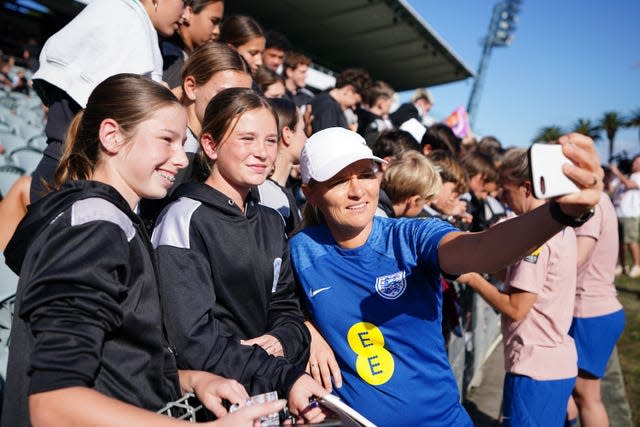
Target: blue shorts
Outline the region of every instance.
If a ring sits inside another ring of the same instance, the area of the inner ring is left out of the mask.
[[[615,345],[623,331],[625,322],[624,312],[622,309],[613,313],[601,316],[594,317],[580,318],[574,317],[568,334],[574,338],[578,357],[578,369],[597,378],[603,378],[608,361]]]
[[[502,411],[502,427],[562,427],[565,421],[568,401],[577,379],[573,378],[558,380],[538,381],[526,376],[507,373],[504,381]]]

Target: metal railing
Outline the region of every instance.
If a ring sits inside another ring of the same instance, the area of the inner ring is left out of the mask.
[[[479,386],[483,377],[483,364],[493,351],[501,338],[500,315],[479,296],[463,285],[455,283],[456,289],[461,296],[468,292],[467,298],[461,298],[461,309],[460,318],[461,330],[458,334],[452,333],[448,340],[448,355],[451,366],[462,397],[463,397],[470,388]]]

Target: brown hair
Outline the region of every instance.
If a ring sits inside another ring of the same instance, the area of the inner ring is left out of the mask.
[[[243,72],[251,75],[250,70],[240,55],[236,50],[221,42],[210,42],[198,48],[190,55],[185,64],[182,71],[182,80],[184,81],[188,76],[192,76],[195,80],[197,85],[201,86],[207,83],[212,77],[216,73],[229,70],[234,71]]]
[[[300,223],[293,232],[292,235],[300,231],[305,228],[320,225],[327,224],[326,220],[320,209],[308,202],[306,202],[302,211],[302,219]]]
[[[264,32],[256,20],[249,16],[243,15],[236,15],[225,18],[222,24],[219,39],[222,42],[227,43],[237,48],[253,39],[261,37],[264,38],[265,36]]]
[[[513,148],[508,150],[502,158],[500,174],[500,181],[513,183],[519,185],[530,179],[530,171],[528,155],[526,148]]]
[[[362,96],[371,84],[371,78],[369,74],[366,70],[358,68],[351,68],[345,70],[337,76],[335,87],[337,88],[341,88],[348,85],[351,85],[356,93]]]
[[[201,13],[204,8],[205,8],[210,4],[216,3],[219,2],[223,2],[223,0],[191,0],[190,5],[193,11],[193,13],[197,14]]]
[[[173,105],[181,105],[179,101],[167,88],[160,84],[136,74],[118,74],[108,78],[102,82],[93,90],[88,99],[85,110],[79,112],[74,118],[70,125],[65,142],[65,147],[54,177],[54,188],[59,189],[67,180],[81,180],[90,178],[100,160],[102,148],[99,137],[99,131],[102,121],[108,118],[115,120],[118,124],[119,128],[128,139],[134,134],[138,125],[146,120],[159,109]]]
[[[437,123],[429,126],[424,134],[420,143],[423,150],[426,145],[430,146],[432,151],[441,149],[446,150],[455,155],[459,155],[461,140],[455,135],[450,127],[442,123]]]
[[[456,191],[461,194],[467,192],[467,177],[465,172],[460,163],[453,154],[446,150],[439,149],[441,150],[434,150],[427,156],[439,173],[443,184],[449,182],[454,183]]]
[[[287,127],[293,131],[298,124],[298,110],[294,102],[284,98],[273,98],[267,100],[273,109],[277,116],[278,120],[279,133],[282,134],[283,127]]]
[[[312,61],[310,58],[300,53],[294,52],[288,52],[285,57],[283,64],[283,70],[290,69],[296,69],[300,65],[310,65]]]
[[[390,85],[383,81],[378,80],[368,87],[362,95],[362,101],[369,106],[373,106],[380,98],[387,100],[392,99],[395,93],[394,89]]]
[[[255,82],[262,91],[265,92],[267,91],[268,87],[275,83],[280,82],[284,85],[284,82],[281,76],[280,76],[275,72],[267,67],[262,65],[257,68],[254,77]]]
[[[218,144],[222,144],[230,132],[232,132],[239,117],[247,112],[262,108],[266,109],[273,114],[278,130],[278,140],[280,136],[278,121],[278,117],[267,100],[259,95],[251,89],[245,88],[228,88],[218,93],[208,104],[203,117],[201,135],[209,134],[212,140],[216,141]],[[204,150],[200,150],[196,158],[196,163],[194,169],[194,179],[201,182],[207,179],[211,174],[213,162],[207,155]]]
[[[413,136],[409,132],[401,130],[392,130],[381,133],[371,147],[374,155],[381,158],[390,157],[395,159],[400,157],[405,152],[411,150],[416,151],[420,151],[420,146]]]
[[[469,153],[462,158],[461,163],[469,179],[470,179],[479,174],[483,177],[486,182],[498,182],[498,175],[497,170],[491,158],[487,155],[477,151],[474,151]]]

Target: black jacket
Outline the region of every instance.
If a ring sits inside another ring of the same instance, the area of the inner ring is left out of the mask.
[[[86,386],[117,399],[146,409],[157,410],[179,396],[176,365],[162,330],[160,304],[151,247],[143,224],[116,190],[104,184],[88,181],[69,182],[60,190],[31,205],[5,252],[6,262],[13,271],[20,274],[12,331],[6,388],[4,395],[2,426],[29,426],[28,395],[73,386]]]
[[[413,103],[404,103],[395,111],[389,115],[390,120],[396,128],[400,128],[401,125],[407,121],[413,118],[420,122],[421,118],[420,114],[418,110]]]
[[[342,127],[348,129],[349,127],[345,116],[338,102],[327,92],[321,92],[312,99],[311,101],[313,120],[312,127],[313,133],[317,132],[324,129],[332,127]]]
[[[240,339],[248,339],[267,334],[275,336],[283,345],[285,358],[300,368],[306,365],[310,340],[295,293],[295,286],[282,219],[276,210],[260,205],[249,196],[244,214],[228,197],[203,183],[187,183],[176,189],[173,195],[174,200],[161,214],[157,221],[152,240],[158,259],[163,306],[169,337],[177,346],[179,367],[208,370],[238,379],[246,377],[237,366],[229,365],[220,371],[217,343],[221,336],[238,343]],[[268,366],[243,366],[244,370],[261,369],[266,376],[270,371],[292,372],[290,364],[280,365],[274,362],[283,358],[270,358],[270,363],[254,361]],[[282,378],[275,377],[273,384],[282,389]],[[238,344],[240,349],[254,349]]]

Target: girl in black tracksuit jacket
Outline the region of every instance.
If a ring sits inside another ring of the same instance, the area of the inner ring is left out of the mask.
[[[157,409],[180,396],[175,362],[169,353],[159,320],[161,316],[155,275],[144,226],[114,187],[92,181],[72,181],[53,194],[31,206],[27,217],[20,225],[6,250],[7,263],[20,277],[16,301],[3,410],[2,426],[29,425],[27,395],[72,386],[87,386],[122,401],[144,408]]]
[[[1,426],[58,425],[115,425],[125,420],[132,425],[181,425],[185,423],[138,409],[156,411],[188,390],[206,398],[205,404],[226,399],[232,402],[244,402],[248,395],[238,383],[204,372],[178,371],[172,347],[166,337],[161,319],[161,302],[151,244],[142,222],[132,210],[142,197],[163,197],[178,169],[187,165],[182,145],[187,118],[177,99],[164,87],[136,75],[116,75],[97,86],[88,100],[86,112],[75,117],[56,179],[59,189],[32,205],[5,251],[6,263],[21,276],[17,291],[9,355],[8,375],[4,396]],[[284,361],[267,357],[264,353],[220,336],[211,344],[219,369],[240,380],[249,388],[257,384],[286,394],[302,373]],[[223,418],[222,425],[253,425],[254,417],[280,410],[281,404],[260,408],[260,414],[249,408]]]
[[[251,90],[235,88],[222,91],[210,102],[205,113],[201,141],[203,149],[201,160],[206,155],[212,172],[204,173],[205,182],[186,183],[174,192],[173,200],[159,217],[152,238],[158,259],[162,294],[167,297],[163,308],[169,327],[169,335],[177,347],[179,367],[205,369],[216,359],[210,348],[211,338],[219,335],[232,336],[248,345],[256,344],[273,356],[282,356],[303,369],[307,362],[310,338],[299,307],[282,217],[276,211],[257,203],[250,194],[250,188],[264,181],[274,162],[278,140],[276,120],[270,106]],[[207,159],[199,166],[207,167]]]

